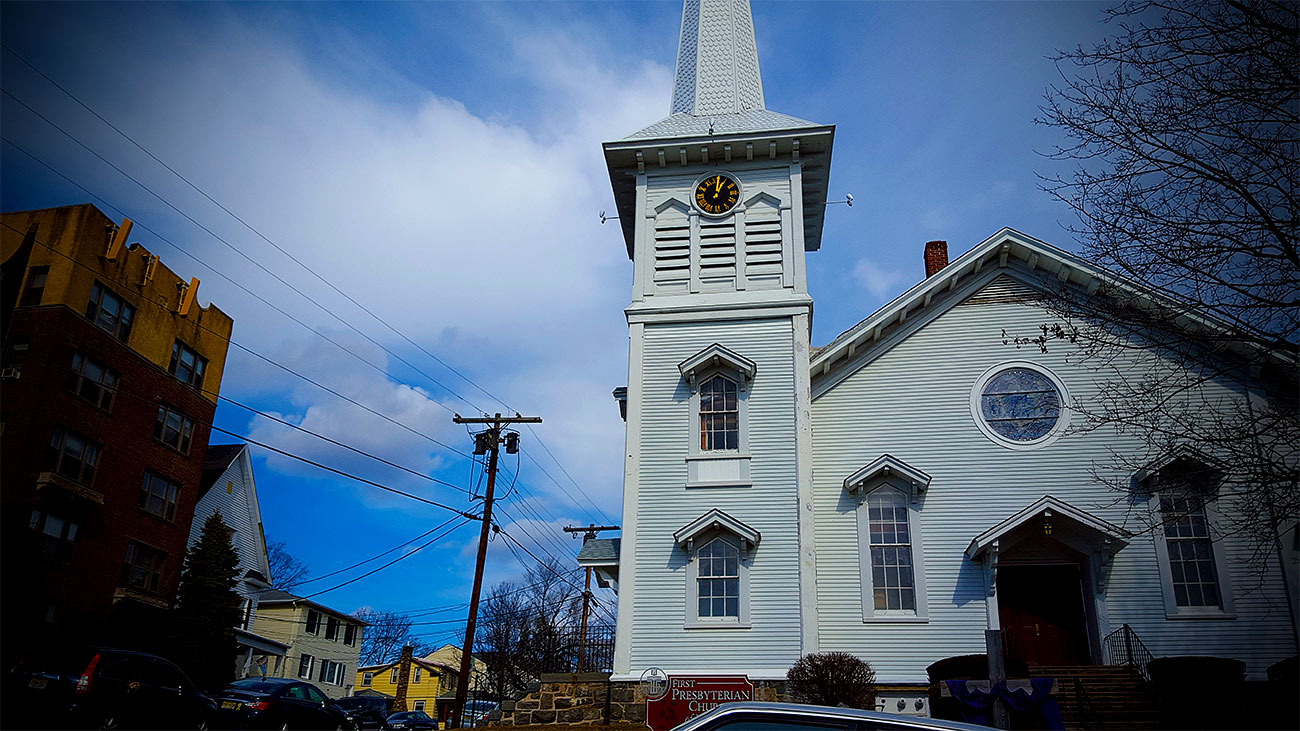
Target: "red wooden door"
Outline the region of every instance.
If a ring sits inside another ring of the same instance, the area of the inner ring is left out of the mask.
[[[1047,566],[1004,566],[999,568],[997,592],[1000,618],[1008,656],[1039,665],[1061,665],[1084,664],[1089,662],[1086,622],[1083,606],[1083,597],[1078,566],[1071,565],[1051,565]]]

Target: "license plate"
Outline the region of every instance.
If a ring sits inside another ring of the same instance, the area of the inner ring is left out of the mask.
[[[34,689],[44,689],[47,685],[47,679],[43,677],[34,677],[29,680],[28,687]]]
[[[223,700],[221,703],[221,709],[237,710],[243,705],[239,702],[227,700]]]

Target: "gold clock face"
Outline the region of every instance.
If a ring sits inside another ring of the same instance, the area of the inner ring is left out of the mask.
[[[706,177],[698,183],[695,189],[695,203],[701,212],[713,216],[719,216],[729,213],[738,203],[740,193],[737,181],[728,175],[721,173],[715,173]]]

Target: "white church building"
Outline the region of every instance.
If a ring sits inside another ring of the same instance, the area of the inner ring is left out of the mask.
[[[928,277],[821,348],[810,344],[812,308],[804,260],[820,247],[835,128],[766,109],[748,0],[685,0],[670,116],[603,147],[632,269],[628,382],[625,390],[626,442],[621,541],[594,541],[582,561],[616,584],[619,594],[613,680],[636,680],[650,667],[672,674],[746,674],[752,679],[781,679],[801,655],[845,650],[870,662],[881,684],[924,686],[927,666],[944,657],[986,652],[986,630],[1000,630],[1010,652],[1038,665],[1107,664],[1107,636],[1126,624],[1154,655],[1213,655],[1243,660],[1251,679],[1298,649],[1281,570],[1260,579],[1245,567],[1247,546],[1211,531],[1226,500],[1192,506],[1177,493],[1122,495],[1095,477],[1106,455],[1140,448],[1132,437],[1104,430],[1082,431],[1070,405],[1096,399],[1102,375],[1065,349],[1017,349],[1003,344],[999,331],[1035,332],[1048,318],[1037,293],[1065,284],[1087,290],[1115,276],[1059,248],[1006,228],[951,261],[937,245],[927,252]],[[1128,369],[1148,368],[1159,355],[1139,350],[1126,355]],[[1133,481],[1155,480],[1167,463],[1154,463]],[[1145,530],[1164,510],[1165,530]]]

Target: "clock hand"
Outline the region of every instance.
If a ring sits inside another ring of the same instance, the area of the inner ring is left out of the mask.
[[[715,191],[719,193],[721,192],[722,179],[719,174],[716,179]]]

